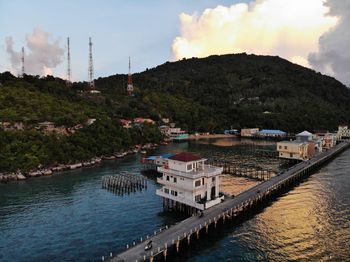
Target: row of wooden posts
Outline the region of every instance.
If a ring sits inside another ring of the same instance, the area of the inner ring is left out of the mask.
[[[178,236],[177,239],[172,239],[171,244],[166,242],[163,248],[159,247],[156,253],[152,252],[146,256],[143,257],[143,261],[147,260],[151,262],[158,256],[162,255],[164,260],[166,260],[168,253],[168,247],[174,246],[177,253],[179,252],[180,247],[180,243],[185,241],[189,246],[193,235],[198,240],[200,236],[200,232],[205,228],[205,233],[208,233],[208,229],[212,224],[216,229],[218,221],[225,225],[225,220],[232,220],[250,210],[252,207],[259,206],[263,203],[268,202],[271,197],[278,195],[283,191],[299,182],[304,177],[315,171],[327,161],[350,146],[350,142],[338,148],[333,152],[325,156],[317,162],[308,166],[300,171],[296,171],[293,175],[273,185],[263,192],[259,192],[254,196],[243,202],[237,206],[228,209],[212,219],[207,220],[204,224],[200,224],[181,236]]]
[[[147,180],[142,176],[138,174],[128,173],[122,173],[120,174],[114,175],[110,175],[102,177],[102,188],[109,190],[119,195],[129,194],[133,192],[140,191],[147,188]]]
[[[139,260],[140,261],[148,261],[153,262],[156,257],[159,258],[160,255],[162,255],[164,259],[160,259],[166,261],[168,254],[169,250],[168,249],[172,247],[175,249],[176,253],[180,252],[180,243],[186,241],[189,246],[192,240],[194,235],[198,241],[200,237],[200,233],[205,231],[206,234],[208,234],[210,226],[217,227],[217,224],[221,221],[224,225],[226,219],[231,220],[237,217],[245,212],[253,206],[254,206],[265,200],[269,196],[261,194],[255,199],[251,199],[243,203],[237,207],[224,211],[216,217],[209,219],[202,224],[200,224],[187,232],[168,242],[164,243],[164,247],[158,247],[156,252],[151,251],[149,254],[144,254],[143,259]],[[150,236],[147,234],[146,238],[142,238],[138,241],[134,241],[131,245],[126,245],[126,250],[138,244],[148,240],[151,236],[155,236],[170,227],[166,226],[164,228],[160,228],[159,231],[154,231],[154,234]]]
[[[219,161],[210,161],[209,164],[214,166],[223,167],[223,173],[238,176],[247,177],[253,179],[266,181],[277,174],[273,171],[269,170],[259,170],[255,168],[249,167],[240,167],[231,163],[227,162]]]

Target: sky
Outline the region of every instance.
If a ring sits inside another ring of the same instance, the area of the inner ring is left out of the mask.
[[[106,0],[102,1],[84,0],[65,1],[43,0],[0,0],[0,71],[10,71],[17,75],[21,70],[21,47],[25,47],[25,69],[26,73],[43,75],[50,74],[65,78],[67,69],[66,50],[66,37],[70,38],[72,80],[77,81],[88,80],[88,39],[92,36],[95,78],[128,72],[128,57],[131,56],[132,72],[139,72],[169,61],[175,61],[184,57],[204,57],[209,55],[245,52],[266,55],[277,55],[299,64],[333,76],[350,87],[350,29],[350,1],[336,0],[168,0]]]

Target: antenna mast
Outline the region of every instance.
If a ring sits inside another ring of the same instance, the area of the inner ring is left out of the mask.
[[[24,51],[24,47],[22,47],[22,53],[21,60],[22,66],[21,71],[21,75],[23,78],[25,73],[24,62],[24,55],[25,55]]]
[[[68,86],[71,82],[71,70],[70,61],[71,63],[70,58],[70,39],[71,38],[67,37],[67,80]]]
[[[89,81],[90,89],[93,90],[95,89],[94,78],[93,60],[92,55],[92,46],[91,37],[89,37]]]

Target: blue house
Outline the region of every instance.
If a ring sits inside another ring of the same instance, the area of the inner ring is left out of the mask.
[[[255,136],[262,137],[284,137],[288,134],[285,132],[280,130],[268,129],[263,129],[261,130],[256,133],[255,132]]]

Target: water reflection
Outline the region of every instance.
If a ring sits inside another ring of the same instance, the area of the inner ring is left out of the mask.
[[[108,162],[97,168],[78,170],[50,177],[37,178],[22,182],[0,184],[0,261],[87,261],[96,260],[112,251],[117,252],[136,239],[151,233],[159,227],[175,223],[183,218],[162,211],[162,200],[153,194],[158,186],[153,180],[149,180],[147,190],[128,196],[117,196],[101,188],[101,176],[115,172],[130,170],[137,173],[141,168],[138,155],[120,160]],[[349,260],[350,224],[350,181],[349,177],[350,163],[350,149],[324,168],[297,187],[273,203],[251,219],[232,228],[226,228],[197,248],[193,248],[186,259],[194,261],[246,261],[269,260],[274,261],[297,260],[329,260],[344,261]],[[218,146],[209,141],[192,141],[163,147],[148,154],[156,154],[168,152],[178,152],[186,150],[206,156],[224,156],[231,157],[243,162],[251,162],[255,165],[264,165],[279,168],[278,161],[257,157],[251,154],[251,145]],[[260,144],[253,147],[267,149],[275,145]],[[229,143],[216,140],[216,144]]]
[[[297,261],[350,261],[350,181],[349,177],[350,163],[350,149],[289,192],[283,195],[249,220],[231,229],[227,228],[221,239],[217,239],[214,248],[208,247],[204,250],[199,248],[194,250],[187,259],[191,261]]]

